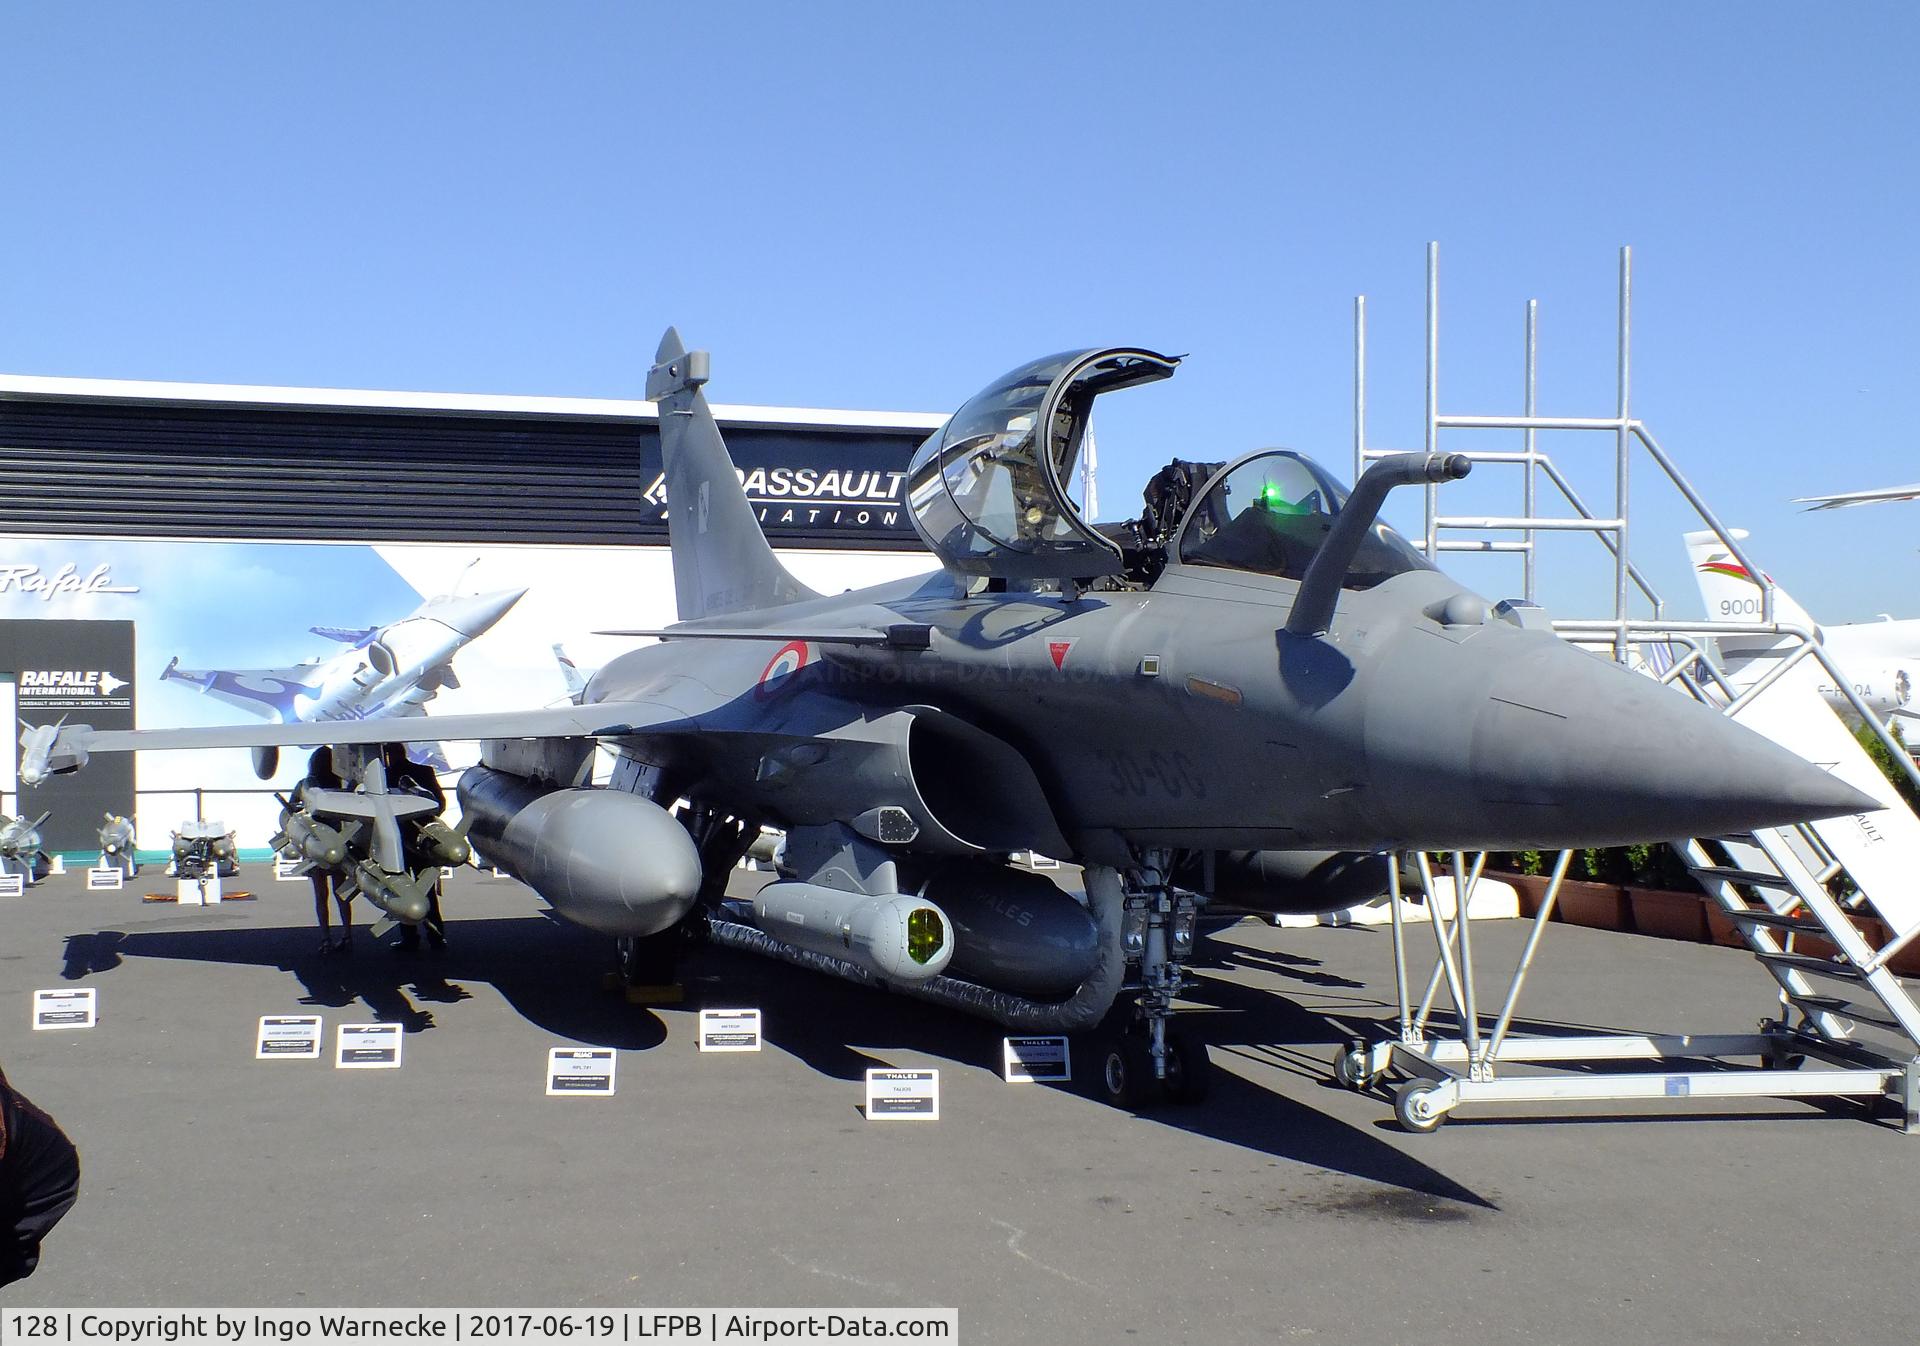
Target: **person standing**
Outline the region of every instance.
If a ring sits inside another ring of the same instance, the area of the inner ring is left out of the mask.
[[[38,1266],[42,1240],[75,1203],[78,1193],[80,1169],[76,1147],[51,1117],[10,1086],[0,1072],[0,1286],[29,1277]]]
[[[350,953],[352,945],[352,896],[340,897],[335,893],[333,872],[316,867],[308,871],[314,894],[316,917],[322,935],[320,954]],[[307,775],[294,789],[291,801],[297,805],[304,804],[308,789],[344,789],[344,784],[332,765],[332,748],[324,746],[314,750],[309,760]],[[336,945],[331,938],[330,902],[337,903],[342,929],[341,939]]]
[[[388,789],[404,789],[433,800],[437,806],[435,819],[445,813],[446,801],[445,794],[432,767],[412,761],[403,743],[384,744],[383,755]],[[419,854],[416,846],[409,840],[406,859],[410,869],[423,865],[431,866],[434,877],[428,891],[429,905],[428,914],[419,926],[403,925],[399,946],[410,949],[418,947],[420,930],[424,928],[430,945],[438,950],[448,943],[440,903],[440,873],[430,858]]]

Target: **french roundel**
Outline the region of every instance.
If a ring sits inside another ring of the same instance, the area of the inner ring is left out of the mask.
[[[756,691],[759,696],[771,696],[782,690],[787,680],[807,664],[810,656],[808,643],[804,641],[792,641],[782,647],[768,663],[759,678]]]

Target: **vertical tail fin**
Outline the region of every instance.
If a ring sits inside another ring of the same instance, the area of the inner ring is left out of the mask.
[[[647,395],[658,408],[678,615],[683,620],[773,606],[818,596],[783,569],[756,521],[701,388],[709,376],[706,352],[687,352],[676,330],[670,327],[663,337],[647,381]]]
[[[1763,591],[1761,582],[1752,577],[1712,531],[1698,531],[1684,535],[1708,620],[1758,622],[1761,618]],[[1761,635],[1717,637],[1722,653],[1729,656],[1767,652],[1783,645],[1782,638]],[[1775,583],[1773,621],[1818,630],[1806,610]],[[1748,537],[1745,529],[1732,529],[1729,534],[1738,542]]]

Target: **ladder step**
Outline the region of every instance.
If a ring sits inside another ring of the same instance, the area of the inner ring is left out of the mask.
[[[1857,965],[1807,954],[1782,952],[1778,953],[1756,951],[1755,956],[1770,966],[1853,981],[1863,981],[1865,974]]]
[[[1840,997],[1828,996],[1793,996],[1794,1003],[1813,1011],[1833,1014],[1870,1025],[1897,1032],[1904,1031],[1902,1025],[1877,1010],[1871,1009]]]
[[[1700,866],[1691,871],[1698,877],[1772,888],[1788,891],[1796,891],[1793,882],[1781,874],[1718,866]]]
[[[1796,934],[1824,935],[1824,928],[1803,916],[1783,915],[1760,909],[1740,911],[1725,911],[1728,917],[1735,921]]]

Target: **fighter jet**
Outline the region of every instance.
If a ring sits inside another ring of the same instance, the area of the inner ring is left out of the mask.
[[[1159,497],[1140,522],[1097,529],[1066,492],[1097,397],[1171,376],[1179,360],[1137,347],[1080,350],[1023,364],[967,402],[911,459],[908,487],[913,524],[944,569],[840,596],[815,595],[784,570],[757,525],[703,393],[711,362],[668,331],[646,384],[659,412],[679,623],[663,630],[606,634],[658,637],[599,668],[578,705],[435,719],[439,737],[483,740],[481,762],[458,783],[464,826],[482,858],[533,887],[562,917],[617,937],[629,976],[653,978],[687,933],[1040,1032],[1098,1032],[1096,1076],[1116,1103],[1196,1100],[1206,1089],[1205,1053],[1170,1024],[1208,900],[1271,911],[1334,910],[1380,890],[1389,854],[1417,849],[1569,848],[1725,832],[1861,810],[1872,800],[1675,691],[1563,643],[1527,604],[1489,602],[1452,581],[1376,516],[1391,488],[1464,476],[1465,458],[1407,454],[1375,462],[1350,493],[1309,457],[1277,449],[1161,477]],[[306,726],[103,733],[68,725],[27,747],[22,776],[76,768],[101,750],[293,744]],[[728,900],[724,883],[763,825],[785,830],[777,877],[748,902]],[[1068,858],[1083,868],[1084,901],[1007,862],[1016,851]],[[396,734],[391,724],[330,726],[336,763]],[[611,777],[594,783],[595,745],[613,750]],[[422,904],[396,899],[389,912],[417,922]]]
[[[362,628],[311,627],[313,633],[347,646],[333,656],[288,667],[241,670],[183,670],[176,655],[163,670],[161,680],[191,685],[210,697],[282,724],[422,716],[440,688],[460,686],[450,663],[458,650],[490,629],[527,591],[520,589],[464,596],[449,593],[430,598],[408,615],[386,625]],[[254,752],[254,767],[261,779],[271,779],[277,767],[277,747],[263,746]]]

